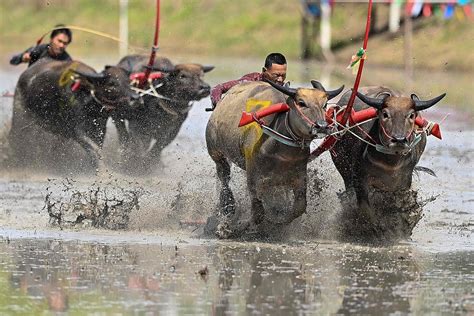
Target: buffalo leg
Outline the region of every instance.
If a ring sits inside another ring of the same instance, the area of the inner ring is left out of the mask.
[[[294,203],[292,213],[290,218],[289,218],[287,223],[291,223],[294,220],[299,217],[306,211],[307,203],[306,192],[307,194],[307,177],[306,175],[300,179],[297,180],[297,183],[293,189],[294,197]]]
[[[162,150],[163,152],[164,147],[156,142],[150,149],[147,155],[149,158],[150,163],[155,164],[158,162],[159,162],[161,155]]]
[[[265,215],[265,210],[262,201],[258,198],[257,187],[258,175],[248,171],[247,174],[247,183],[249,192],[251,199],[251,220],[254,225],[258,225],[263,222]]]
[[[126,148],[129,144],[130,140],[130,137],[126,127],[125,121],[123,119],[117,118],[119,119],[114,119],[114,123],[115,127],[116,127],[120,145],[122,148]]]
[[[233,194],[229,185],[231,169],[230,171],[230,165],[224,157],[214,162],[216,163],[217,174],[221,184],[220,200],[221,214],[225,216],[232,215],[235,213],[235,202]]]
[[[91,139],[83,134],[84,133],[78,133],[75,139],[83,148],[86,151],[90,158],[93,165],[93,168],[98,169],[102,168],[103,166],[100,147]]]

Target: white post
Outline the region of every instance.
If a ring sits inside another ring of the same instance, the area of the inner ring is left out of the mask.
[[[400,26],[400,21],[401,3],[398,1],[393,0],[390,6],[389,29],[391,33],[394,33],[398,31]]]
[[[120,6],[120,10],[119,31],[119,36],[120,40],[119,51],[120,57],[127,55],[128,51],[128,0],[119,0]]]
[[[322,51],[324,55],[327,59],[331,59],[332,55],[331,48],[331,29],[330,20],[331,8],[328,0],[321,0],[321,17],[320,38],[320,42]]]

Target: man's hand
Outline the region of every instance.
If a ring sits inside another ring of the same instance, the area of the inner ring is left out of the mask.
[[[22,59],[23,62],[29,62],[31,59],[30,53],[28,52],[27,52],[23,54]]]
[[[19,54],[12,56],[12,58],[10,60],[10,64],[13,65],[18,65],[22,63],[23,62],[29,62],[31,59],[30,53],[28,51],[27,53]]]

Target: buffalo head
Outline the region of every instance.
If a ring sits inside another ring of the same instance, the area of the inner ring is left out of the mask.
[[[115,66],[105,66],[104,70],[99,73],[87,73],[77,70],[73,71],[78,75],[81,80],[81,82],[90,87],[91,93],[96,102],[103,106],[108,110],[123,107],[127,107],[135,102],[139,99],[139,95],[132,91],[129,85],[129,80],[128,73],[122,68]]]
[[[407,153],[410,149],[410,144],[414,141],[415,121],[419,111],[424,110],[438,103],[446,94],[443,94],[430,100],[422,101],[413,93],[410,97],[394,96],[387,92],[380,92],[375,98],[369,97],[358,92],[357,95],[364,103],[377,109],[378,111],[379,133],[379,138],[382,145],[390,148],[393,152],[403,154]]]
[[[160,89],[166,97],[173,99],[186,102],[197,101],[210,95],[210,85],[203,81],[204,73],[211,71],[215,66],[205,66],[198,64],[178,64],[173,67],[157,68],[154,67],[153,70],[161,71],[166,74],[162,82],[164,86]]]
[[[332,91],[326,91],[319,81],[312,80],[311,83],[314,88],[300,88],[296,89],[285,86],[281,86],[272,82],[266,81],[276,89],[289,96],[288,104],[291,109],[289,117],[290,128],[300,137],[306,139],[312,139],[316,137],[328,134],[328,126],[325,117],[325,109],[327,101],[335,97],[343,90],[344,86]]]

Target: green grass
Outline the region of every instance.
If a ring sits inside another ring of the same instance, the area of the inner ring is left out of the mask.
[[[271,51],[281,51],[291,59],[297,59],[300,55],[300,2],[283,0],[241,0],[177,0],[173,1],[162,1],[160,43],[161,51],[166,55],[180,54],[210,56],[262,57]],[[1,0],[0,39],[2,43],[1,53],[10,53],[32,45],[40,35],[58,23],[83,26],[118,36],[119,0]],[[474,70],[474,21],[443,20],[438,17],[415,22],[421,27],[414,32],[414,57],[416,66],[430,68]],[[335,52],[337,60],[346,62],[362,43],[358,40],[349,40],[362,34],[365,28],[366,4],[336,4],[332,16],[333,44],[349,41],[349,45]],[[155,0],[129,0],[129,38],[131,46],[145,47],[146,49],[132,52],[148,52],[152,42],[154,29]],[[403,66],[403,33],[394,35],[389,34],[371,37],[369,43],[369,56],[371,63],[398,66]],[[110,51],[117,52],[118,44],[106,39],[78,31],[74,33],[74,42],[69,49],[74,56]],[[377,3],[379,27],[387,22],[388,6]]]

